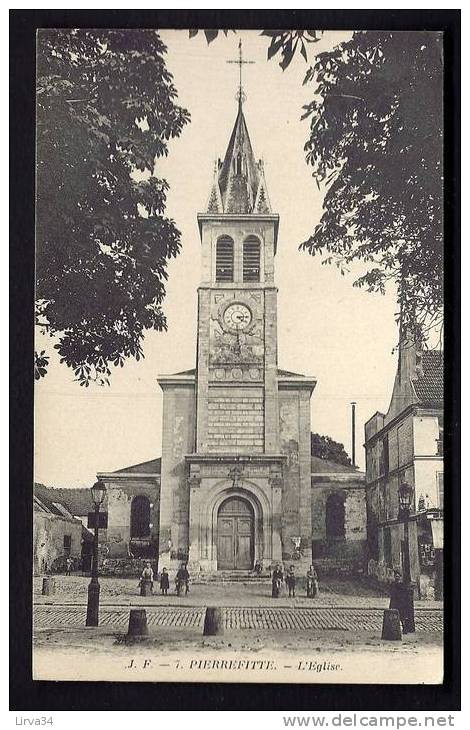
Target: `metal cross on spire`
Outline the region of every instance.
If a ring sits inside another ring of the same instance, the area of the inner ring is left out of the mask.
[[[227,60],[227,63],[235,64],[239,64],[239,88],[237,93],[237,97],[240,107],[246,98],[246,96],[243,90],[242,81],[242,66],[245,64],[254,64],[254,61],[246,60],[243,58],[242,49],[242,41],[240,38],[238,47],[239,49],[239,55],[238,59],[234,60]]]

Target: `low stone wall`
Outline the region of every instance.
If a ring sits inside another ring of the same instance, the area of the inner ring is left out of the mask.
[[[99,563],[99,575],[105,576],[128,577],[140,577],[141,574],[147,562],[150,562],[156,579],[157,573],[157,561],[148,560],[137,558],[100,558]]]
[[[368,563],[367,570],[367,574],[372,584],[380,587],[387,588],[394,580],[394,570],[388,567],[382,562],[371,559]],[[415,592],[415,598],[422,600],[435,600],[435,576],[422,573],[417,577]]]
[[[367,573],[367,565],[366,561],[367,547],[365,541],[337,541],[313,540],[312,544],[313,562],[319,574],[343,576],[352,575],[362,575]]]

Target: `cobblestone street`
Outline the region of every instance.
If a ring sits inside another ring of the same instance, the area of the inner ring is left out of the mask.
[[[349,580],[341,580],[329,578],[321,582],[319,595],[314,599],[307,598],[304,590],[298,589],[295,598],[289,598],[284,590],[278,599],[271,599],[271,585],[269,581],[258,583],[228,583],[192,584],[189,596],[177,597],[172,589],[167,597],[161,595],[156,584],[154,594],[149,597],[140,597],[136,578],[100,578],[101,591],[100,598],[100,606],[171,606],[183,608],[184,604],[203,608],[208,605],[274,609],[297,607],[314,608],[321,607],[330,608],[335,606],[345,608],[383,609],[389,606],[389,598],[385,593],[374,588],[361,579]],[[57,604],[86,605],[89,578],[77,575],[67,576],[59,575],[55,577],[56,593],[50,596],[41,596],[42,577],[34,578],[34,604]],[[442,610],[442,602],[417,600],[414,605],[418,608]]]
[[[361,681],[375,682],[382,669],[390,682],[413,681],[418,674],[429,681],[438,681],[442,673],[442,640],[443,618],[442,604],[428,601],[416,602],[416,633],[403,635],[403,642],[381,641],[383,609],[388,606],[389,598],[360,580],[322,580],[320,596],[309,600],[300,592],[295,599],[282,594],[278,599],[271,598],[271,583],[192,584],[190,595],[178,597],[173,593],[165,597],[157,593],[147,597],[140,597],[136,579],[100,578],[101,589],[99,627],[85,627],[88,577],[76,576],[56,576],[56,593],[50,596],[41,596],[41,579],[35,579],[34,632],[34,658],[36,675],[54,680],[61,676],[71,679],[166,681],[170,676],[181,681],[201,681],[210,677],[194,667],[198,661],[262,660],[273,663],[277,668],[272,675],[237,673],[237,681],[327,681],[328,673],[304,672],[298,668],[317,662],[328,662],[340,668],[330,676],[335,681],[357,680],[357,657],[369,657],[368,661],[361,661]],[[135,643],[126,636],[131,607],[146,608],[149,635]],[[202,636],[206,606],[216,606],[223,609],[224,634],[209,637]],[[233,674],[220,674],[220,681],[234,681]]]
[[[321,630],[366,631],[381,631],[383,611],[378,609],[354,609],[317,607],[313,608],[250,608],[228,607],[223,610],[226,630],[235,629],[294,630],[302,631],[306,629]],[[146,607],[148,627],[162,627],[202,629],[204,617],[204,608],[200,607]],[[86,606],[48,606],[42,605],[35,608],[34,617],[35,628],[76,627],[85,625]],[[442,631],[442,612],[434,609],[418,609],[416,613],[416,631],[432,632]],[[107,627],[126,628],[129,615],[128,608],[107,606],[100,609],[100,626]]]

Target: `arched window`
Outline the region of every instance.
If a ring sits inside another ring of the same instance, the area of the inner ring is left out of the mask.
[[[131,538],[147,538],[150,534],[150,502],[147,496],[139,495],[133,498],[131,506],[130,535]]]
[[[232,239],[228,236],[222,236],[217,240],[216,247],[216,282],[232,282],[234,274],[234,244]]]
[[[326,502],[326,512],[325,516],[326,524],[326,536],[330,539],[343,539],[345,536],[345,514],[344,495],[336,492],[329,496]]]
[[[243,242],[243,282],[256,282],[260,281],[260,241],[254,236],[250,236]]]

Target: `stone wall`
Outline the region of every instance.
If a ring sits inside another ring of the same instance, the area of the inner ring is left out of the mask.
[[[162,457],[160,511],[159,553],[169,557],[170,553],[187,555],[189,547],[189,489],[186,466],[184,456],[194,452],[195,440],[195,422],[196,414],[194,385],[164,386],[163,411]]]
[[[80,520],[67,518],[34,510],[33,517],[33,569],[35,573],[41,573],[49,571],[53,568],[53,564],[59,559],[65,559],[64,542],[64,535],[71,535],[71,547],[70,556],[77,560],[81,557],[81,547],[82,525]]]
[[[310,468],[310,409],[309,405],[310,393],[301,389],[287,388],[279,390],[279,428],[280,452],[287,455],[287,462],[284,468],[282,499],[282,547],[284,560],[290,559],[295,548],[292,537],[301,537],[301,548],[307,561],[311,559],[311,523]]]
[[[312,548],[314,561],[321,559],[328,564],[328,572],[364,572],[367,559],[367,524],[365,482],[356,474],[327,475],[312,477],[311,501],[312,519]],[[326,506],[328,498],[336,494],[340,494],[344,501],[344,538],[332,538],[327,535],[326,522]]]
[[[154,577],[156,580],[158,564],[156,560],[152,560],[148,561],[144,559],[120,558],[109,558],[101,555],[98,562],[99,566],[99,576],[112,576],[135,577],[137,580],[141,575],[143,570],[147,562],[150,562],[154,572]]]
[[[209,391],[208,406],[208,441],[209,451],[228,453],[262,452],[264,443],[264,401],[262,389],[224,388],[211,387]]]
[[[134,497],[140,495],[148,497],[150,504],[150,536],[156,545],[158,544],[159,500],[160,486],[156,484],[154,479],[142,477],[137,478],[129,476],[128,479],[118,479],[114,482],[109,479],[106,480],[107,494],[104,508],[108,513],[108,530],[99,530],[100,543],[106,546],[106,555],[111,558],[129,556],[131,512],[132,501]]]

